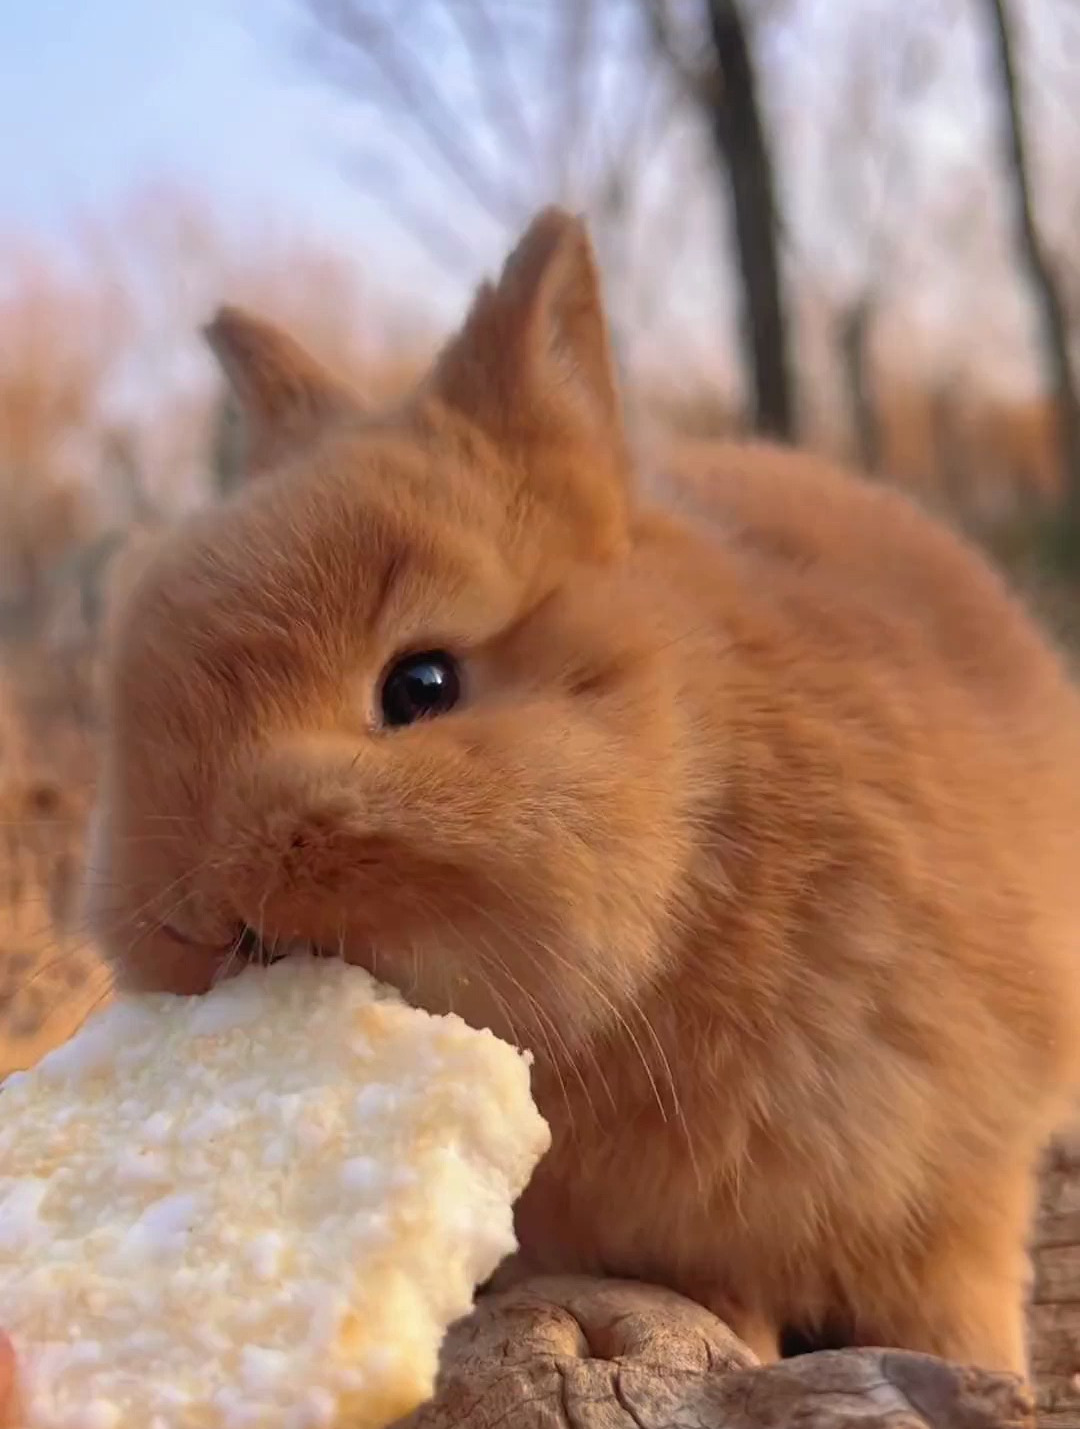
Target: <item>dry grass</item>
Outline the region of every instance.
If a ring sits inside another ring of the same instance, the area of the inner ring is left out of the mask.
[[[86,739],[77,727],[55,722],[31,739],[30,706],[15,698],[13,674],[9,672],[0,683],[0,1076],[33,1063],[43,1052],[69,1035],[104,990],[105,971],[79,934],[78,891],[81,876],[89,785],[85,775]]]

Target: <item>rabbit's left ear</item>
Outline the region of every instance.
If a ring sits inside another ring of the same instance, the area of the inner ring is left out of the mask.
[[[235,395],[243,422],[246,473],[253,476],[273,466],[316,438],[323,427],[360,414],[362,405],[352,391],[285,332],[237,307],[225,306],[202,331]]]
[[[571,523],[585,548],[595,551],[620,545],[627,525],[628,465],[621,409],[596,261],[584,221],[552,206],[537,214],[508,259],[498,282],[481,286],[462,329],[438,358],[430,383],[436,395],[484,431],[528,478],[531,493]]]

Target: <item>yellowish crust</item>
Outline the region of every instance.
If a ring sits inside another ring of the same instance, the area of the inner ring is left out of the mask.
[[[513,1247],[512,1205],[548,1144],[548,1130],[531,1100],[527,1058],[489,1034],[409,1008],[357,969],[300,958],[248,973],[199,1000],[149,996],[118,1000],[36,1068],[6,1083],[0,1127],[0,1322],[12,1336],[21,1366],[26,1429],[314,1429],[327,1424],[372,1429],[415,1408],[430,1393],[444,1328],[469,1308],[474,1288]]]

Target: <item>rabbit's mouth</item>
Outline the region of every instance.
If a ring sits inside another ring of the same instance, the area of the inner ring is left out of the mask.
[[[320,959],[341,959],[346,961],[341,950],[325,946],[305,940],[274,940],[266,941],[257,939],[255,944],[245,957],[246,963],[267,966],[276,964],[289,958],[305,956]]]
[[[207,943],[204,930],[171,921],[159,926],[160,940],[148,970],[156,985],[175,990],[204,992],[250,968],[264,968],[292,958],[338,959],[363,970],[379,983],[394,990],[406,1004],[434,1015],[457,1014],[472,1027],[485,1028],[518,1045],[531,1044],[530,1015],[537,999],[524,994],[526,1006],[519,1007],[514,993],[522,993],[520,978],[509,969],[500,979],[501,962],[488,966],[477,954],[468,932],[443,919],[437,929],[423,929],[354,916],[351,927],[312,918],[305,928],[304,909],[295,905],[259,908],[260,918],[235,922],[225,935],[219,927]],[[544,1032],[536,1032],[542,1046]]]

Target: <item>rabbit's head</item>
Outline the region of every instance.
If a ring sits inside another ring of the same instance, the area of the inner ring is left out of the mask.
[[[678,646],[664,626],[646,565],[632,559],[640,529],[617,394],[593,255],[582,223],[554,209],[535,218],[495,284],[480,289],[467,319],[415,393],[395,411],[375,414],[282,333],[234,309],[220,312],[208,334],[245,413],[249,478],[241,491],[162,540],[127,587],[113,626],[108,680],[105,766],[91,859],[91,917],[123,984],[200,991],[246,958],[305,948],[363,964],[430,1010],[453,1010],[542,1051],[577,1040],[660,972],[662,938],[687,855],[683,795],[687,738],[678,697]]]

